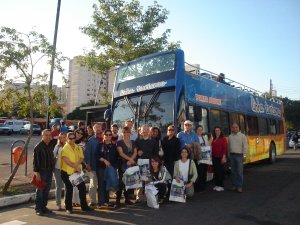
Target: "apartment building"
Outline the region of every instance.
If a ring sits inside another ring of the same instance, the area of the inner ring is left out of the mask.
[[[94,101],[96,105],[104,100],[103,93],[112,93],[113,89],[114,81],[114,71],[109,71],[108,73],[101,75],[89,70],[87,67],[80,66],[79,61],[79,55],[69,61],[69,71],[67,97],[67,113],[71,112],[77,107],[81,105],[90,101]]]

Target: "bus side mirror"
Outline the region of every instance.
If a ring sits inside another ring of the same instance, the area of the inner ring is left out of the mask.
[[[197,122],[202,121],[202,108],[198,106],[194,106],[194,121]]]

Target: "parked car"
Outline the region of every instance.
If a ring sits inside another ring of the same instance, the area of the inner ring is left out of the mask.
[[[0,134],[4,134],[11,135],[13,132],[13,130],[5,124],[4,123],[0,123]]]
[[[60,125],[60,121],[64,120],[62,119],[64,118],[52,118],[50,121],[49,125],[50,129],[53,125]]]
[[[74,132],[76,130],[78,126],[76,125],[70,125],[68,128],[68,132]]]
[[[27,124],[23,126],[20,130],[20,134],[29,134],[30,130],[30,124]],[[33,124],[33,134],[41,135],[41,127],[37,124]]]
[[[13,133],[19,133],[21,128],[26,124],[24,120],[7,120],[5,123],[7,126],[13,130]]]

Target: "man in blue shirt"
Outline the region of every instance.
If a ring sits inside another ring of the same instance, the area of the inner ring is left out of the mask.
[[[199,140],[197,135],[192,129],[193,125],[191,121],[190,120],[186,120],[184,123],[184,131],[182,131],[177,134],[177,138],[179,138],[181,145],[181,149],[183,148],[187,148],[189,150],[192,146],[191,144],[195,142],[197,142],[198,144]]]

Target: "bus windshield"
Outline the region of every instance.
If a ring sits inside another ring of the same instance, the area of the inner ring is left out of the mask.
[[[126,81],[150,75],[174,70],[175,64],[175,53],[171,53],[169,52],[165,54],[157,55],[156,57],[146,58],[142,58],[139,60],[134,62],[128,63],[125,65],[119,68],[117,75],[116,83],[120,83]]]
[[[174,98],[174,91],[166,91],[164,92],[155,92],[149,93],[142,95],[130,97],[122,98],[116,101],[113,112],[113,123],[117,124],[121,127],[123,122],[127,120],[134,120],[135,124],[139,126],[143,124],[147,124],[151,127],[156,126],[161,128],[163,133],[165,133],[167,129],[167,126],[173,122],[173,113],[169,112],[173,112],[174,104],[173,106]]]

